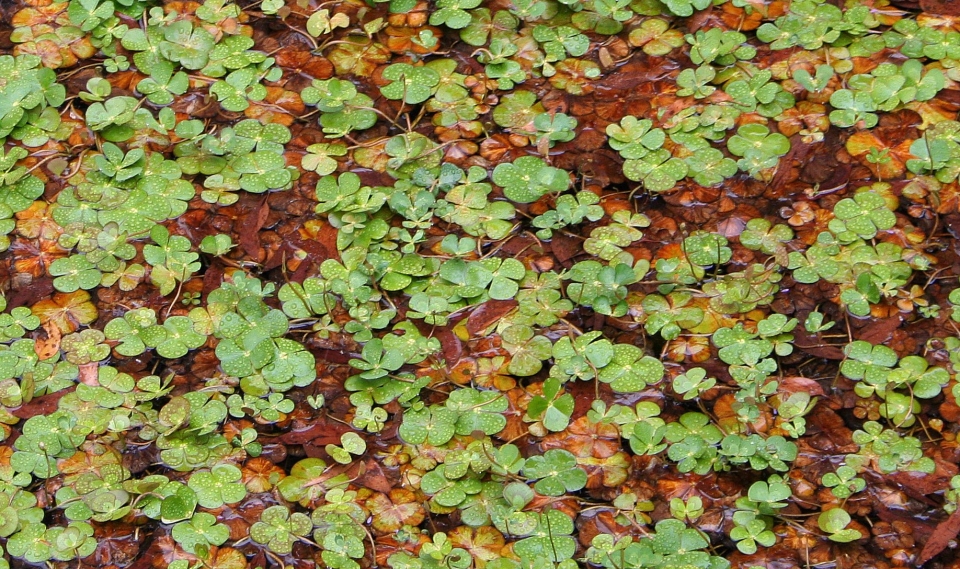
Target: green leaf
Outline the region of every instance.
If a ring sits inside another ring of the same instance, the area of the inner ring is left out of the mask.
[[[662,379],[664,372],[663,364],[656,358],[642,354],[640,350],[634,346],[618,344],[614,347],[616,355],[611,363],[605,367],[599,376],[600,380],[611,384],[611,388],[617,392],[637,392],[649,385],[654,385]]]
[[[313,524],[308,516],[299,512],[290,513],[286,506],[276,505],[267,508],[261,513],[260,520],[252,525],[250,529],[250,538],[257,543],[266,545],[274,552],[281,555],[289,554],[292,550],[293,545],[299,538],[307,535],[313,528]]]
[[[587,474],[577,466],[577,460],[574,455],[564,449],[549,449],[542,455],[534,455],[527,460],[523,469],[523,475],[531,479],[539,479],[534,488],[538,493],[548,496],[560,496],[567,492],[577,491],[584,487],[587,481]]]
[[[570,535],[573,531],[573,521],[567,516],[558,510],[547,510],[546,513],[535,514],[536,526],[529,536],[515,543],[514,550],[521,558],[532,560],[539,558],[544,558],[556,564],[572,558],[576,551],[576,542]]]
[[[237,503],[246,496],[246,488],[241,481],[241,471],[235,466],[228,464],[214,465],[209,472],[202,471],[193,473],[188,481],[188,485],[196,494],[199,505],[208,508],[216,508],[226,504]]]
[[[444,405],[457,414],[456,425],[456,433],[460,435],[470,435],[476,431],[480,431],[488,435],[495,435],[505,428],[507,424],[507,420],[503,413],[508,409],[508,402],[506,397],[494,391],[481,391],[473,389],[459,389],[452,392]]]
[[[492,178],[494,182],[504,188],[504,193],[507,198],[518,203],[532,203],[548,192],[561,192],[569,186],[569,176],[565,171],[549,166],[539,158],[531,156],[523,156],[510,163],[499,164],[494,170]]]
[[[191,518],[198,503],[196,494],[192,489],[184,485],[177,483],[170,483],[175,484],[173,493],[163,498],[161,502],[159,511],[160,519],[163,523],[172,523]]]
[[[846,526],[851,522],[851,516],[843,509],[838,507],[822,512],[818,518],[818,524],[820,529],[828,533],[831,540],[836,542],[845,543],[859,539],[863,536],[857,530],[845,530]]]
[[[428,67],[417,67],[404,63],[397,63],[389,66],[383,71],[382,78],[392,82],[380,88],[382,94],[389,99],[402,100],[409,104],[416,104],[424,102],[431,97],[440,81],[440,74]]]
[[[441,445],[449,441],[456,432],[457,413],[447,408],[434,406],[420,410],[410,410],[403,414],[403,421],[398,432],[405,441],[411,444],[422,444],[426,442],[435,446]]]
[[[198,546],[220,546],[229,539],[230,531],[226,525],[217,523],[217,519],[214,515],[204,512],[198,512],[190,520],[176,524],[171,531],[172,536],[188,553],[196,553]]]

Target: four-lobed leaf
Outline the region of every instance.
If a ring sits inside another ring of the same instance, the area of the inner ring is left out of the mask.
[[[555,167],[549,166],[541,159],[533,156],[523,156],[510,163],[499,164],[493,171],[492,181],[503,188],[504,194],[508,199],[517,203],[531,203],[537,200],[549,192],[561,192],[569,186],[570,182],[568,173]]]

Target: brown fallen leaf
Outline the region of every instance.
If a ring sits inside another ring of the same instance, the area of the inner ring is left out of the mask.
[[[938,411],[940,415],[945,421],[954,422],[960,421],[960,406],[951,398],[947,398],[940,404]]]
[[[34,351],[40,360],[44,360],[53,356],[59,351],[62,334],[60,330],[52,321],[49,321],[41,327],[45,333],[45,337],[35,339],[34,344]]]
[[[902,324],[902,318],[898,315],[889,318],[877,319],[871,320],[870,324],[862,329],[861,333],[856,335],[857,339],[863,340],[871,343],[875,345],[886,344],[892,339],[895,330]]]
[[[452,332],[450,328],[443,328],[437,330],[434,335],[441,343],[442,353],[448,369],[455,365],[461,358],[463,354],[463,345],[460,339]]]
[[[886,480],[895,482],[904,493],[911,498],[918,501],[934,507],[938,506],[937,502],[930,498],[932,494],[938,491],[942,491],[948,484],[950,478],[944,478],[935,474],[930,474],[915,471],[913,472],[896,472],[886,475]]]
[[[471,336],[478,336],[485,330],[497,322],[517,307],[518,303],[514,300],[488,300],[473,310],[467,320],[466,327]]]
[[[795,346],[811,355],[830,360],[842,360],[845,356],[840,346],[828,344],[823,341],[816,335],[810,335],[800,328],[793,330],[796,337]]]
[[[960,4],[955,0],[920,0],[920,7],[922,11],[930,14],[934,14],[946,16],[960,16]]]
[[[83,364],[79,366],[79,381],[84,384],[96,387],[99,386],[99,375],[98,371],[99,367],[99,362],[88,362],[90,363]]]
[[[569,236],[563,233],[558,232],[553,237],[551,241],[551,249],[558,261],[562,264],[567,262],[577,255],[583,253],[582,243],[574,237]]]
[[[842,417],[823,403],[818,403],[806,417],[809,433],[814,436],[806,444],[810,444],[817,452],[842,453],[851,453],[857,451],[859,447],[852,440],[852,432],[846,425]]]
[[[7,309],[10,310],[17,307],[24,306],[31,306],[54,292],[54,288],[52,282],[52,278],[45,277],[33,279],[30,285],[18,289],[7,296]]]
[[[16,409],[9,410],[12,415],[21,419],[28,419],[37,415],[48,415],[57,410],[59,400],[65,395],[74,391],[75,385],[66,389],[38,397]]]
[[[304,444],[311,443],[316,446],[321,447],[327,444],[340,444],[340,435],[351,430],[348,426],[336,421],[330,420],[326,415],[322,415],[309,424],[300,424],[296,422],[291,430],[275,439],[278,442],[286,444]]]
[[[260,246],[259,232],[266,221],[269,214],[269,206],[265,196],[243,219],[239,225],[239,243],[241,247],[248,256],[256,261],[262,260],[262,250]]]
[[[917,560],[917,567],[921,566],[941,553],[960,532],[960,509],[938,525],[931,536],[926,542]]]
[[[356,482],[362,487],[372,489],[387,494],[393,489],[393,485],[380,465],[373,459],[373,458],[369,458],[364,464],[366,468]]]
[[[219,287],[222,282],[224,274],[223,265],[219,262],[213,262],[206,270],[204,274],[202,292],[204,299],[212,291]]]
[[[788,394],[803,392],[813,396],[820,396],[824,395],[824,391],[818,382],[812,379],[796,376],[785,377],[778,382],[778,391]]]

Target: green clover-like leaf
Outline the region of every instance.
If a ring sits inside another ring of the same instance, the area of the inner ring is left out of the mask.
[[[431,97],[440,81],[440,75],[431,68],[422,66],[418,67],[404,63],[398,63],[388,66],[383,72],[383,78],[391,82],[381,88],[381,93],[389,99],[402,100],[409,104],[416,104],[424,102]]]
[[[659,382],[664,374],[664,367],[659,359],[644,354],[640,348],[627,344],[614,344],[614,358],[601,371],[599,375],[600,380],[611,385],[612,389],[617,392],[637,392],[649,385],[653,385]]]
[[[209,471],[202,471],[192,474],[187,485],[196,493],[198,504],[206,508],[216,508],[226,504],[232,504],[238,502],[246,496],[246,488],[241,481],[241,471],[235,466],[228,464],[214,465]]]
[[[541,494],[549,496],[560,496],[567,492],[577,491],[584,487],[587,481],[587,475],[582,469],[578,468],[576,457],[568,451],[561,449],[549,449],[544,454],[530,457],[526,462],[523,471],[524,476],[538,480],[534,486],[535,490]]]
[[[226,525],[217,523],[217,516],[204,512],[200,512],[193,515],[191,519],[174,525],[171,531],[172,536],[188,553],[195,553],[198,546],[219,546],[226,542],[230,534],[230,530]]]
[[[299,512],[290,513],[286,506],[276,505],[266,509],[261,513],[260,520],[253,524],[250,529],[250,536],[253,541],[266,545],[274,552],[281,555],[289,554],[292,550],[293,544],[298,539],[307,535],[313,528],[313,524],[308,516]]]

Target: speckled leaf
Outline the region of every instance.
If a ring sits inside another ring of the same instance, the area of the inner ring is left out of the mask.
[[[446,403],[447,407],[459,414],[456,424],[456,433],[460,435],[468,435],[478,430],[488,435],[493,435],[499,432],[505,427],[507,422],[506,417],[501,414],[507,410],[508,404],[506,397],[494,391],[480,391],[473,389],[460,389],[451,393]]]
[[[195,472],[189,479],[188,486],[196,492],[197,499],[200,505],[206,508],[216,508],[226,504],[231,504],[241,501],[246,495],[246,489],[241,481],[241,471],[235,466],[227,464],[215,465],[210,471]]]
[[[601,381],[611,384],[611,388],[617,392],[625,393],[642,391],[647,385],[653,385],[662,379],[664,372],[664,365],[657,359],[643,354],[642,350],[636,346],[625,344],[615,344],[614,349],[615,354],[611,363],[604,367],[601,371],[599,377]]]
[[[422,444],[426,442],[434,446],[444,444],[454,436],[456,429],[457,413],[446,408],[440,407],[432,407],[417,411],[413,410],[407,411],[403,416],[403,422],[399,429],[400,436],[407,442],[411,444]]]
[[[570,535],[573,531],[573,522],[568,516],[557,510],[548,510],[545,514],[536,514],[537,526],[530,536],[515,543],[514,548],[515,553],[523,558],[531,560],[539,558],[544,558],[556,563],[572,558],[576,551],[576,542]]]
[[[587,484],[587,473],[577,466],[577,459],[571,452],[561,449],[549,449],[542,455],[534,455],[527,460],[523,469],[524,476],[531,479],[539,479],[534,488],[538,493],[548,496],[560,496],[567,492],[573,492],[581,489]]]
[[[397,100],[401,99],[410,104],[417,104],[426,101],[433,93],[440,80],[439,73],[428,67],[417,67],[404,63],[399,63],[388,66],[383,72],[382,78],[392,82],[382,87],[380,92],[387,98]]]
[[[171,523],[190,518],[193,514],[198,503],[196,495],[194,491],[185,485],[179,484],[176,488],[175,493],[164,498],[160,505],[160,518],[163,523]]]

